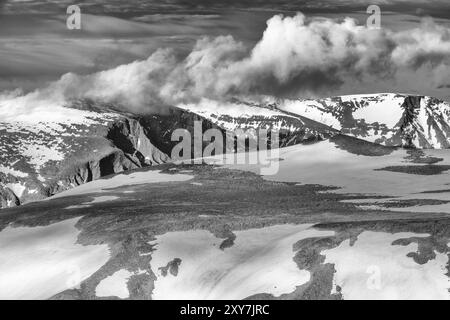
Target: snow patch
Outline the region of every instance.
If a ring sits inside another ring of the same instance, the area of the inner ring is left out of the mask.
[[[128,279],[134,274],[129,271],[125,269],[121,269],[109,277],[101,281],[95,289],[95,293],[97,297],[107,297],[116,296],[122,299],[129,298],[129,291],[127,285]]]
[[[313,229],[305,225],[283,225],[273,226],[261,229],[253,229],[234,232],[236,238],[233,245],[223,250],[219,249],[223,239],[218,239],[208,231],[200,230],[177,232],[171,232],[156,237],[155,241],[150,242],[156,249],[152,254],[151,267],[157,277],[152,299],[191,299],[195,300],[210,299],[242,299],[260,293],[268,293],[277,296],[295,291],[296,287],[309,281],[311,276],[308,271],[299,269],[293,259],[294,255],[293,244],[302,239],[335,235],[333,231],[321,231]],[[176,258],[182,259],[176,276],[169,274],[162,276],[159,268],[164,267]]]
[[[9,183],[5,185],[19,198],[22,197],[23,193],[26,189],[26,187],[20,183]]]
[[[97,203],[101,203],[111,201],[118,199],[120,198],[116,196],[100,196],[98,197],[93,197],[95,198],[91,201],[82,203],[83,204],[78,205],[74,205],[66,207],[65,209],[75,209],[82,208],[91,207],[91,205]]]
[[[158,170],[151,170],[143,172],[135,172],[124,174],[125,173],[118,174],[108,179],[99,179],[60,193],[46,199],[52,199],[70,196],[81,195],[85,194],[107,192],[108,190],[130,185],[137,185],[151,183],[180,182],[189,180],[194,177],[190,175],[180,174],[165,174]]]
[[[12,175],[16,177],[21,177],[23,178],[28,177],[28,173],[26,173],[16,170],[12,168],[6,167],[2,165],[0,165],[0,172],[1,172],[7,175]]]
[[[287,115],[279,111],[269,109],[258,106],[253,106],[248,104],[242,103],[223,102],[211,100],[203,98],[199,103],[191,104],[181,104],[177,106],[182,109],[190,111],[204,116],[208,118],[212,115],[226,115],[235,118],[248,118],[254,116],[263,116],[268,117],[281,116],[285,116]]]
[[[446,266],[449,260],[446,254],[435,252],[436,258],[422,265],[415,262],[411,257],[406,257],[409,252],[417,252],[417,244],[413,243],[406,246],[392,244],[395,240],[416,237],[427,237],[429,234],[400,233],[392,234],[380,232],[365,231],[359,235],[355,243],[350,246],[350,240],[343,241],[338,247],[320,252],[326,257],[325,262],[334,264],[336,271],[334,278],[335,284],[340,286],[344,299],[350,300],[355,299],[359,300],[372,299],[376,300],[385,299],[412,299],[416,300],[433,299],[450,299],[450,281],[446,274]]]
[[[60,161],[64,159],[64,154],[59,151],[55,148],[51,148],[46,146],[40,145],[26,145],[22,151],[22,155],[29,158],[28,162],[32,165],[38,170],[49,161]]]
[[[278,161],[278,169],[274,174],[262,176],[265,179],[271,181],[299,183],[303,185],[310,184],[315,184],[338,187],[338,189],[326,191],[335,193],[390,196],[386,199],[364,199],[358,202],[372,202],[376,204],[388,201],[395,201],[417,199],[429,199],[450,201],[450,192],[440,192],[432,193],[428,191],[449,189],[447,173],[428,175],[412,174],[382,170],[378,170],[390,166],[425,166],[406,160],[410,156],[405,149],[398,149],[387,155],[379,156],[372,156],[356,155],[340,148],[329,140],[309,145],[298,145],[279,149],[281,161],[275,159],[271,161]],[[450,203],[432,205],[396,208],[389,208],[389,210],[402,211],[433,212],[450,212]],[[450,150],[423,150],[425,157],[443,158],[437,165],[450,165]],[[253,172],[260,175],[263,165],[259,164],[236,164],[234,165],[225,165],[226,168],[236,169]],[[216,162],[223,163],[223,157],[212,157],[207,159],[212,163]],[[260,154],[261,163],[266,163],[265,151]],[[246,154],[237,154],[237,158],[244,157]],[[348,202],[358,203],[357,199]],[[240,161],[245,163],[245,158]],[[224,157],[232,157],[228,155]]]
[[[75,226],[80,217],[41,227],[8,227],[0,232],[0,299],[47,299],[58,293],[78,286],[81,282],[89,277],[109,260],[109,250],[107,245],[81,245],[76,243],[79,232]]]

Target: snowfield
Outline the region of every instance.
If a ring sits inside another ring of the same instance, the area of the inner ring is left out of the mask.
[[[115,200],[120,199],[119,197],[115,196],[97,196],[99,197],[94,197],[92,201],[82,203],[78,205],[69,206],[64,209],[70,209],[85,208],[89,207],[93,204],[100,203],[102,203]]]
[[[298,129],[292,125],[284,122],[287,120],[295,121],[296,126],[306,126],[299,118],[280,110],[259,104],[254,103],[234,102],[221,102],[207,99],[203,99],[197,103],[176,105],[179,108],[197,114],[225,129],[231,131],[241,128],[257,128],[270,126],[270,128],[279,130],[286,129],[293,131]],[[271,125],[265,124],[266,120]]]
[[[15,150],[9,150],[9,156],[14,158],[10,163],[23,158],[28,159],[30,164],[38,173],[43,166],[50,161],[59,161],[64,159],[66,145],[71,137],[80,137],[84,135],[91,126],[100,125],[105,125],[119,118],[118,114],[104,112],[102,113],[58,106],[43,106],[29,110],[22,110],[17,106],[10,106],[7,101],[0,101],[0,131],[12,138],[14,142]],[[5,141],[0,141],[0,146],[6,149],[11,147],[11,142],[7,140]],[[11,169],[9,173],[17,176]],[[15,113],[10,113],[12,109]]]
[[[406,96],[394,94],[375,94],[371,95],[353,95],[343,96],[336,98],[331,98],[315,100],[286,100],[281,103],[279,109],[307,117],[311,119],[328,125],[339,130],[343,128],[342,121],[338,116],[344,107],[340,104],[354,104],[359,107],[354,110],[352,114],[355,119],[363,119],[368,123],[380,123],[385,124],[391,129],[396,126],[403,113],[400,107],[403,103]]]
[[[334,285],[340,287],[344,299],[351,300],[364,300],[368,299],[375,300],[391,299],[412,300],[432,300],[436,299],[445,300],[450,300],[450,280],[447,274],[446,266],[450,261],[446,254],[437,253],[435,258],[422,265],[415,262],[412,258],[407,256],[408,253],[417,252],[418,247],[415,242],[406,246],[392,244],[395,240],[417,237],[425,237],[430,236],[425,234],[403,233],[390,234],[382,232],[376,232],[364,231],[358,238],[354,244],[350,246],[350,240],[345,240],[336,248],[323,251],[322,255],[326,256],[325,262],[334,264],[336,271],[334,278]]]
[[[256,105],[246,104],[242,103],[222,102],[206,99],[202,99],[199,103],[193,104],[182,104],[176,106],[182,109],[191,111],[197,114],[202,115],[208,118],[212,116],[225,115],[236,118],[242,118],[240,117],[248,118],[256,115],[268,117],[281,116],[286,116],[286,114],[282,112],[276,110],[272,110],[267,108],[263,108]]]
[[[79,218],[75,218],[43,227],[8,227],[0,232],[0,299],[47,299],[58,293],[67,289],[76,288],[82,281],[90,276],[109,260],[109,250],[107,245],[84,246],[76,243],[79,232],[75,226]]]
[[[309,281],[310,275],[308,271],[300,270],[293,260],[294,253],[292,245],[301,239],[334,235],[334,232],[320,231],[310,228],[312,225],[282,225],[258,229],[253,229],[234,232],[236,239],[231,247],[221,250],[220,245],[224,239],[219,239],[207,231],[201,231],[171,232],[158,237],[152,244],[156,244],[156,250],[152,255],[151,265],[153,271],[157,276],[153,293],[153,299],[174,299],[178,300],[187,299],[199,300],[208,299],[242,299],[260,293],[269,293],[275,296],[293,292],[296,287]],[[176,258],[182,259],[176,276],[169,274],[163,276],[159,269],[165,266]]]
[[[278,171],[263,176],[266,180],[303,184],[317,184],[328,186],[338,187],[339,189],[328,191],[343,194],[356,194],[378,196],[387,196],[387,199],[374,199],[352,200],[356,202],[366,202],[381,203],[395,200],[428,199],[450,201],[450,192],[438,192],[444,190],[450,189],[447,170],[440,174],[426,175],[379,170],[391,166],[414,166],[421,167],[425,165],[411,162],[407,159],[408,155],[407,150],[401,149],[395,150],[390,154],[382,156],[372,156],[356,155],[340,148],[329,140],[307,145],[298,145],[280,149],[271,152],[279,153],[279,157],[275,157],[264,151],[259,153],[260,164],[245,164],[223,165],[227,168],[249,171],[259,174],[265,174],[260,168],[267,167],[266,163],[271,162],[273,167],[278,167]],[[450,203],[418,206],[406,206],[402,208],[388,208],[391,210],[425,212],[450,212]],[[446,150],[423,150],[426,156],[442,158],[436,165],[450,165],[450,153]],[[213,157],[208,159],[209,163],[224,164],[223,157]],[[241,163],[245,163],[245,159],[241,159]]]
[[[99,284],[96,289],[96,296],[101,297],[109,297],[113,296],[118,297],[122,299],[125,299],[129,297],[129,292],[127,286],[127,282],[130,277],[133,274],[127,270],[123,269],[116,272],[111,276],[103,280]]]
[[[147,171],[141,172],[124,173],[118,174],[110,178],[101,179],[93,181],[55,195],[45,200],[50,199],[94,193],[103,193],[108,192],[108,189],[113,189],[126,186],[150,183],[172,182],[183,181],[187,181],[193,178],[193,176],[184,174],[165,174],[155,170],[151,170]]]
[[[200,230],[169,232],[159,236],[149,243],[154,248],[150,253],[141,256],[151,255],[150,266],[155,278],[152,299],[241,299],[262,293],[271,294],[275,297],[294,292],[297,288],[311,280],[310,272],[299,267],[294,260],[295,253],[294,244],[301,240],[326,237],[332,239],[336,236],[335,231],[314,229],[311,224],[292,225],[288,224],[232,232],[236,235],[231,245],[220,247],[224,240],[216,237],[208,231]],[[408,255],[418,251],[417,239],[425,239],[431,235],[407,232],[395,233],[363,231],[351,245],[349,239],[330,249],[322,250],[319,254],[325,257],[324,264],[332,264],[335,270],[332,293],[340,293],[344,299],[450,299],[450,280],[446,274],[449,256],[435,251],[435,256],[421,265]],[[79,217],[42,227],[27,228],[23,227],[14,228],[8,227],[0,232],[0,299],[46,299],[67,289],[79,288],[79,284],[105,264],[111,258],[107,245],[83,246],[76,244],[78,231],[75,227]],[[130,297],[128,281],[132,275],[149,274],[144,270],[130,271],[126,269],[120,269],[99,282],[95,288],[95,295],[100,298],[111,297],[126,299]],[[400,240],[412,240],[408,245],[394,242]],[[295,250],[306,250],[300,247]]]

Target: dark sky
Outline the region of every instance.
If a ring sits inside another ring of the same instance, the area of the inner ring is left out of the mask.
[[[118,0],[80,0],[75,2],[68,0],[49,1],[41,0],[14,0],[8,1],[2,0],[0,3],[6,3],[4,10],[10,13],[23,13],[27,12],[44,13],[58,13],[70,4],[77,4],[83,7],[92,14],[111,14],[130,17],[148,14],[202,13],[213,12],[219,13],[225,10],[234,10],[238,9],[253,10],[296,11],[301,11],[305,13],[345,13],[364,10],[369,5],[374,4],[382,6],[386,10],[406,14],[416,14],[419,9],[421,13],[438,17],[449,18],[450,10],[450,2],[446,0],[221,0],[159,0],[155,1],[139,0],[122,1]]]
[[[367,16],[365,10],[369,4],[378,4],[382,10],[382,26],[394,30],[403,30],[418,25],[422,17],[431,16],[437,24],[450,27],[450,0],[299,0],[295,1],[279,0],[221,0],[162,0],[154,1],[82,0],[78,1],[64,0],[55,1],[37,0],[0,0],[0,91],[21,88],[27,91],[43,86],[68,72],[84,74],[107,69],[136,60],[145,59],[159,48],[166,47],[174,48],[181,56],[190,52],[197,39],[206,36],[230,35],[250,48],[260,39],[266,27],[266,21],[275,14],[293,15],[300,11],[309,17],[320,16],[335,19],[342,19],[347,16],[353,17],[364,23]],[[67,5],[78,4],[82,11],[82,30],[67,30],[65,22]],[[435,92],[447,90],[445,85]],[[366,87],[362,87],[355,91],[364,91]]]

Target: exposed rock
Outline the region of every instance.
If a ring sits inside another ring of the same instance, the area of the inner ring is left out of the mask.
[[[1,189],[0,190],[0,200],[1,206],[2,208],[9,207],[14,207],[20,205],[20,201],[13,191],[6,187]]]
[[[346,96],[315,100],[304,100],[285,102],[279,105],[282,110],[289,111],[301,116],[307,117],[337,129],[343,134],[390,147],[402,147],[426,149],[441,149],[450,147],[450,108],[449,103],[430,97],[405,95],[389,93],[385,94],[359,95]]]

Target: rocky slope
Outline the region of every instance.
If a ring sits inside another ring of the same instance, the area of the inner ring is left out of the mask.
[[[90,107],[88,102],[76,102],[69,108],[61,108],[53,111],[50,117],[43,119],[32,114],[27,117],[21,117],[19,121],[0,122],[0,151],[0,199],[1,207],[8,207],[17,205],[24,202],[40,199],[70,188],[106,175],[147,165],[158,164],[168,160],[168,156],[159,150],[151,143],[139,121],[126,115],[111,111],[101,110],[94,110]]]
[[[0,151],[0,204],[2,208],[15,206],[29,201],[38,200],[107,175],[131,169],[163,163],[169,161],[172,148],[179,142],[171,139],[173,131],[182,127],[194,135],[194,121],[202,121],[202,131],[212,128],[221,130],[226,137],[234,122],[239,120],[242,128],[248,128],[250,124],[255,128],[266,128],[270,130],[281,130],[281,147],[308,140],[322,139],[329,134],[325,126],[313,130],[297,116],[287,116],[280,111],[271,115],[259,115],[261,108],[253,107],[251,116],[228,118],[224,115],[215,115],[215,119],[211,117],[205,117],[203,113],[179,108],[169,109],[167,114],[138,116],[122,112],[120,107],[84,100],[72,102],[70,106],[51,109],[18,116],[17,119],[9,117],[7,121],[0,120]],[[204,140],[203,147],[210,143]],[[224,152],[231,151],[227,150],[224,142]]]
[[[177,107],[179,108],[199,115],[223,129],[233,132],[238,129],[247,130],[256,129],[254,130],[262,129],[275,130],[279,132],[281,140],[280,145],[285,146],[324,139],[334,135],[337,131],[327,125],[306,117],[279,109],[277,105],[272,103],[254,103],[235,100],[231,102],[217,102],[204,99],[200,103],[181,105]]]
[[[345,96],[325,99],[313,100],[283,101],[278,107],[283,110],[292,112],[330,126],[338,130],[342,133],[372,142],[388,146],[397,146],[433,149],[448,148],[450,144],[450,107],[448,103],[429,97],[394,94],[376,94],[372,95],[361,95]]]

